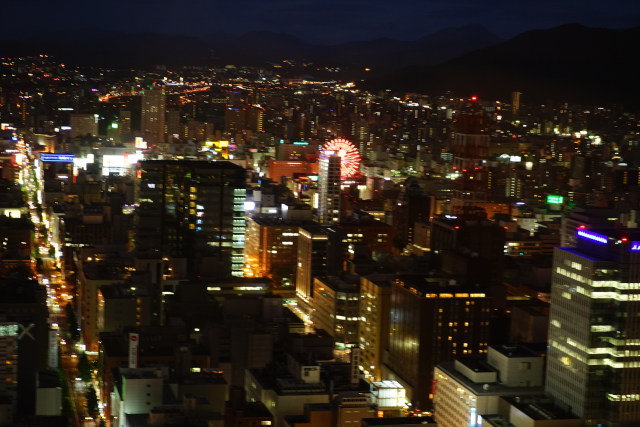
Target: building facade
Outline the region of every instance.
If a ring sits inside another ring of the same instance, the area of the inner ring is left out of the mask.
[[[576,247],[562,247],[555,250],[553,267],[548,356],[545,391],[575,414],[585,419],[585,425],[630,426],[640,424],[640,315],[640,234],[637,229],[623,229],[598,232],[578,228],[576,232]]]
[[[417,409],[431,410],[433,394],[432,386],[433,374],[436,364],[461,356],[483,354],[487,351],[489,328],[489,300],[484,290],[456,285],[450,286],[447,279],[418,276],[407,276],[396,279],[392,288],[389,333],[389,342],[387,348],[387,359],[383,366],[383,376],[387,379],[395,379],[406,387],[408,396]]]
[[[166,93],[162,87],[152,86],[142,91],[141,127],[141,131],[144,137],[148,142],[155,143],[164,142],[165,128],[166,102]]]
[[[180,160],[156,160],[140,162],[138,197],[139,207],[136,212],[136,248],[142,252],[152,252],[186,259],[191,276],[211,277],[242,276],[244,263],[245,215],[244,205],[246,193],[244,168],[229,162],[184,161]]]

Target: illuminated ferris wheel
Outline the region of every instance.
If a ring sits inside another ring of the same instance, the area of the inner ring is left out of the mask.
[[[343,179],[355,176],[358,173],[361,160],[360,154],[356,146],[348,140],[341,138],[336,138],[327,142],[322,148],[322,152],[333,152],[341,157],[341,178]]]

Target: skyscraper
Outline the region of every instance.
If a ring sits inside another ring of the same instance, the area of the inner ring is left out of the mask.
[[[570,411],[585,419],[585,426],[638,426],[640,422],[640,230],[634,229],[609,230],[597,232],[578,227],[576,234],[576,247],[555,248],[553,268],[548,360],[546,378],[546,391],[557,401],[567,406]]]
[[[318,182],[319,191],[318,210],[318,219],[320,223],[329,225],[340,221],[341,183],[341,157],[331,151],[325,151],[320,157],[319,175]]]
[[[165,130],[166,96],[164,89],[157,86],[151,86],[142,92],[141,129],[143,136],[148,142],[156,143],[164,141]]]
[[[230,162],[156,160],[141,162],[138,196],[139,204],[137,211],[136,248],[141,251],[186,258],[191,274],[197,276],[242,276],[245,229],[244,207],[245,197],[245,169]]]
[[[417,409],[431,409],[433,371],[437,364],[460,356],[481,354],[487,351],[489,328],[489,301],[483,288],[460,285],[445,277],[413,276],[402,276],[396,279],[391,291],[389,327],[389,335],[386,354],[382,369],[383,378],[398,380],[406,389],[409,397]]]
[[[455,133],[450,149],[454,156],[454,170],[460,175],[454,184],[450,210],[454,213],[463,213],[465,209],[472,208],[487,202],[487,193],[489,178],[487,167],[487,161],[489,157],[489,125],[488,120],[485,116],[477,115],[462,115],[455,121]]]
[[[297,248],[296,285],[296,292],[301,309],[306,312],[311,310],[311,303],[314,293],[314,277],[332,274],[337,274],[338,268],[338,260],[340,259],[339,244],[339,233],[334,227],[325,227],[318,225],[305,225],[299,227],[299,232]]]

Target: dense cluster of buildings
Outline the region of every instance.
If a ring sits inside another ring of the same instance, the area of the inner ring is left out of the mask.
[[[64,386],[53,371],[73,372],[64,358],[83,351],[97,365],[92,382],[100,399],[99,417],[111,426],[182,425],[234,426],[267,425],[282,427],[398,425],[479,426],[633,426],[640,422],[640,278],[640,234],[637,227],[640,187],[637,117],[614,108],[561,105],[522,106],[517,91],[508,102],[363,92],[348,84],[292,79],[286,67],[165,70],[124,76],[112,70],[70,69],[47,57],[4,59],[0,70],[0,278],[0,425],[45,425],[63,417]],[[59,364],[58,342],[72,338],[57,328],[60,308],[51,293],[65,287],[80,333],[73,351],[66,344]],[[51,277],[66,277],[52,292]]]

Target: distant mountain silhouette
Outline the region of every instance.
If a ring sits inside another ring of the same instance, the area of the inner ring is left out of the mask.
[[[26,55],[44,53],[51,54],[66,61],[89,65],[134,66],[149,66],[157,64],[173,65],[219,63],[229,63],[256,65],[288,59],[303,59],[318,63],[345,66],[367,66],[388,69],[411,65],[431,65],[498,42],[499,38],[480,26],[469,25],[464,27],[443,30],[412,41],[381,39],[324,46],[309,44],[293,36],[265,31],[250,32],[240,36],[234,36],[224,33],[215,33],[202,37],[159,34],[125,34],[103,30],[69,30],[39,35],[32,40],[24,41],[3,41],[3,55]]]
[[[476,94],[482,97],[494,99],[508,99],[511,92],[517,90],[523,93],[523,100],[542,102],[550,99],[580,102],[614,102],[638,105],[639,84],[636,70],[631,66],[634,47],[640,44],[640,27],[623,30],[597,29],[575,24],[570,24],[547,30],[536,30],[523,33],[507,41],[469,53],[443,63],[427,67],[412,66],[366,83],[368,89],[381,89],[408,90],[434,94],[449,90],[458,94]]]
[[[44,53],[49,54],[68,62],[83,65],[100,65],[118,67],[146,67],[158,64],[203,64],[211,61],[213,54],[211,44],[200,38],[184,36],[148,33],[138,34],[118,34],[106,37],[102,34],[95,36],[90,32],[86,32],[85,37],[60,37],[50,36],[35,40],[19,41],[6,41],[2,43],[3,47],[2,51],[5,56],[31,55]]]
[[[513,90],[521,91],[526,102],[544,102],[551,99],[584,102],[615,102],[638,105],[639,84],[636,71],[632,66],[635,45],[640,45],[640,27],[623,30],[597,29],[575,24],[570,24],[547,30],[528,31],[504,42],[481,26],[473,25],[442,30],[411,41],[404,41],[385,38],[326,46],[312,45],[293,36],[258,30],[237,37],[226,33],[213,33],[204,37],[195,37],[161,34],[123,34],[109,31],[75,30],[40,35],[32,40],[0,42],[3,57],[47,53],[68,62],[83,65],[97,65],[144,68],[159,64],[172,65],[262,65],[287,59],[303,59],[319,64],[345,66],[353,72],[348,78],[363,79],[362,73],[355,76],[354,71],[366,66],[374,68],[375,73],[364,73],[368,78],[361,87],[373,90],[388,89],[436,94],[449,90],[458,95],[473,94],[492,99],[508,99]]]
[[[389,69],[412,65],[434,65],[472,51],[496,44],[502,40],[481,26],[477,25],[468,25],[462,27],[445,29],[422,37],[413,41],[402,41],[385,38],[368,41],[346,43],[328,48],[324,60],[351,65],[365,65]]]

